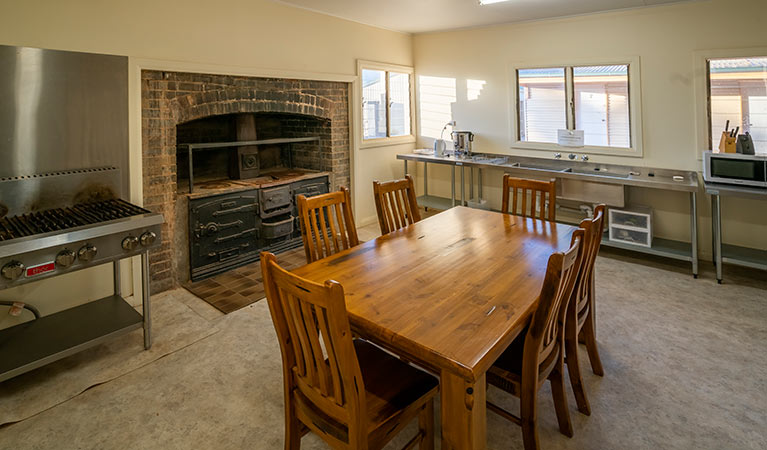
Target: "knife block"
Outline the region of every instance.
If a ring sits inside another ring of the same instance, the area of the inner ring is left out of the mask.
[[[719,148],[719,153],[736,153],[736,145],[737,137],[731,137],[728,132],[722,132],[722,135],[720,139]]]

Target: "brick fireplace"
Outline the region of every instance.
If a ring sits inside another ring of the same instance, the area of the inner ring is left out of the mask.
[[[209,142],[216,139],[226,117],[253,113],[263,125],[261,133],[280,133],[281,137],[320,136],[319,143],[293,145],[291,149],[292,160],[296,167],[329,172],[331,189],[350,184],[349,113],[349,83],[155,71],[142,71],[142,138],[144,206],[152,211],[162,213],[165,218],[162,247],[150,254],[151,292],[158,292],[174,287],[181,281],[188,279],[188,268],[177,255],[187,253],[186,215],[179,194],[179,178],[183,182],[189,171],[178,167],[186,162],[178,157],[177,144],[190,141]],[[189,127],[195,122],[204,123],[201,127]]]

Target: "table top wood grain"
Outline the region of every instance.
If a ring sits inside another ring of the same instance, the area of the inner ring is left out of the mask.
[[[574,227],[556,223],[464,207],[456,207],[384,236],[294,270],[296,274],[317,282],[333,279],[341,283],[345,290],[348,313],[353,328],[364,337],[417,362],[452,373],[471,382],[479,379],[511,341],[522,331],[535,307],[550,253],[567,250]]]

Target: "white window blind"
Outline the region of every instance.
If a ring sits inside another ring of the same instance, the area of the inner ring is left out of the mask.
[[[708,60],[708,72],[709,126],[710,148],[717,148],[722,134],[728,121],[730,130],[739,127],[739,134],[750,133],[757,154],[767,154],[767,57],[750,57],[748,58],[725,58]]]

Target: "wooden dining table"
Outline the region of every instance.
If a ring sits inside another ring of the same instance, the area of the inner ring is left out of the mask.
[[[294,270],[296,274],[317,282],[331,279],[340,282],[344,289],[349,319],[355,333],[412,362],[437,372],[440,377],[442,433],[442,450],[484,449],[486,445],[486,372],[497,358],[524,329],[535,309],[550,253],[567,250],[574,226],[465,207],[455,207],[402,229]]]

